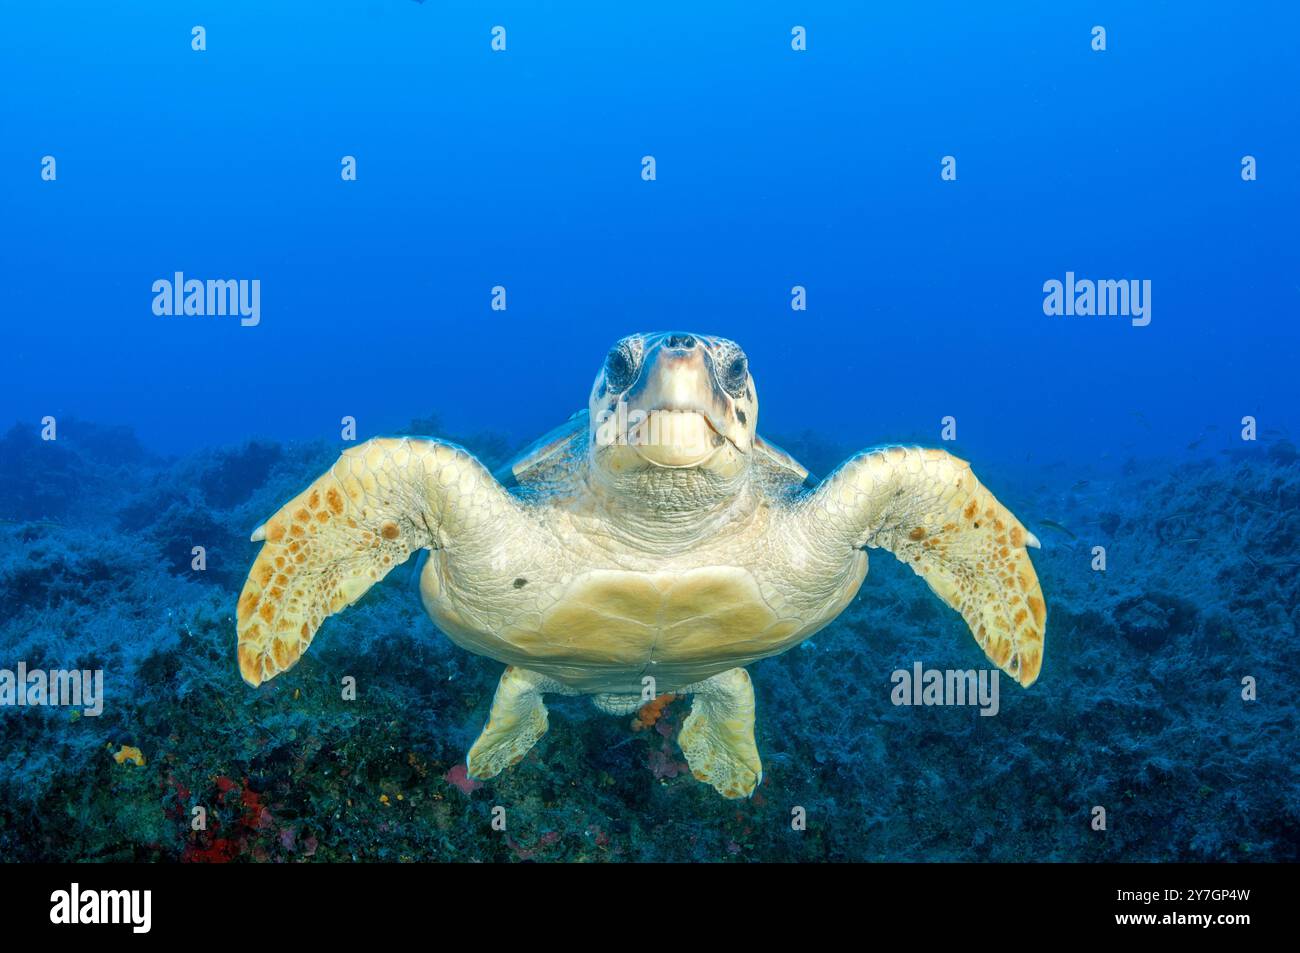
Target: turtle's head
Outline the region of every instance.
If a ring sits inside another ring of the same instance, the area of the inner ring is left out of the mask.
[[[728,339],[681,332],[635,334],[618,341],[608,353],[594,384],[589,403],[593,463],[607,475],[638,474],[658,470],[693,470],[724,478],[735,477],[747,469],[754,441],[758,404],[746,356],[739,346]]]

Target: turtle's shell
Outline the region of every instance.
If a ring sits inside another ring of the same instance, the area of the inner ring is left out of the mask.
[[[544,596],[545,607],[525,612],[490,633],[467,618],[443,587],[448,566],[437,554],[422,575],[421,595],[434,621],[453,641],[470,651],[547,675],[580,692],[641,693],[644,676],[654,676],[657,692],[674,691],[723,671],[787,650],[839,613],[854,596],[866,572],[865,556],[858,560],[858,570],[847,575],[827,614],[811,619],[781,612],[766,598],[754,573],[743,567],[723,565],[666,571],[593,570],[576,575]]]
[[[434,621],[453,641],[470,651],[549,676],[582,693],[641,693],[645,676],[653,676],[657,691],[671,691],[790,648],[835,617],[853,597],[866,573],[865,553],[845,563],[827,584],[824,570],[808,567],[823,583],[815,594],[790,575],[790,552],[770,523],[779,505],[761,509],[741,535],[662,559],[619,550],[599,534],[573,533],[567,521],[551,519],[549,511],[582,466],[587,420],[585,411],[539,440],[497,475],[517,482],[514,490],[563,542],[552,553],[521,554],[505,539],[488,567],[452,552],[435,552],[421,575],[421,598]],[[778,448],[758,442],[766,477],[788,487],[801,485],[808,473]]]

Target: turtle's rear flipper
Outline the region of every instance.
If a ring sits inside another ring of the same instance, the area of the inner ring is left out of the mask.
[[[721,673],[684,691],[694,694],[693,706],[678,737],[679,743],[695,778],[712,786],[726,798],[750,797],[762,778],[762,766],[754,740],[755,703],[752,682],[744,668],[735,668]]]
[[[562,690],[560,685],[536,673],[509,665],[502,674],[493,701],[488,721],[467,756],[467,772],[470,778],[482,780],[494,777],[504,769],[519,762],[548,729],[548,713],[542,699],[542,692]]]

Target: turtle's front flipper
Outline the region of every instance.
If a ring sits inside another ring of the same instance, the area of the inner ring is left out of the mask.
[[[1043,657],[1046,611],[1042,593],[1025,546],[1038,547],[1038,540],[973,476],[968,463],[938,449],[891,447],[861,453],[844,463],[807,498],[802,531],[812,545],[884,548],[914,570],[944,602],[959,612],[989,659],[1027,688],[1038,677]]]
[[[542,699],[542,692],[563,690],[559,684],[536,673],[509,665],[502,674],[494,697],[488,721],[467,756],[467,773],[472,778],[483,780],[496,776],[504,769],[520,761],[548,729],[548,713]]]
[[[516,503],[473,456],[458,446],[433,439],[379,438],[350,449],[324,474],[253,532],[252,541],[264,543],[251,569],[237,605],[238,662],[244,679],[255,686],[290,668],[306,650],[324,619],[357,601],[372,586],[418,549],[482,549],[491,540],[521,534],[525,528]]]
[[[695,694],[692,708],[677,739],[695,778],[709,784],[726,798],[750,797],[762,778],[762,766],[754,740],[755,703],[752,682],[744,668],[733,668],[688,688],[685,692]]]

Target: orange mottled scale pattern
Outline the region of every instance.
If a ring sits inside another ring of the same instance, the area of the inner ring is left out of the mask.
[[[480,465],[462,449],[436,440],[376,439],[346,451],[334,466],[282,508],[252,535],[264,543],[251,569],[237,604],[238,661],[243,678],[254,686],[290,668],[306,650],[324,619],[355,602],[374,584],[418,549],[432,545],[434,529],[446,518],[456,518],[457,502],[480,481],[490,479]]]
[[[849,526],[856,535],[855,544],[886,549],[914,570],[945,603],[959,612],[988,659],[1027,688],[1038,678],[1043,658],[1046,610],[1039,582],[1025,547],[1038,545],[1037,540],[975,477],[967,463],[941,450],[893,447],[862,453],[848,461],[815,493],[824,525]]]

